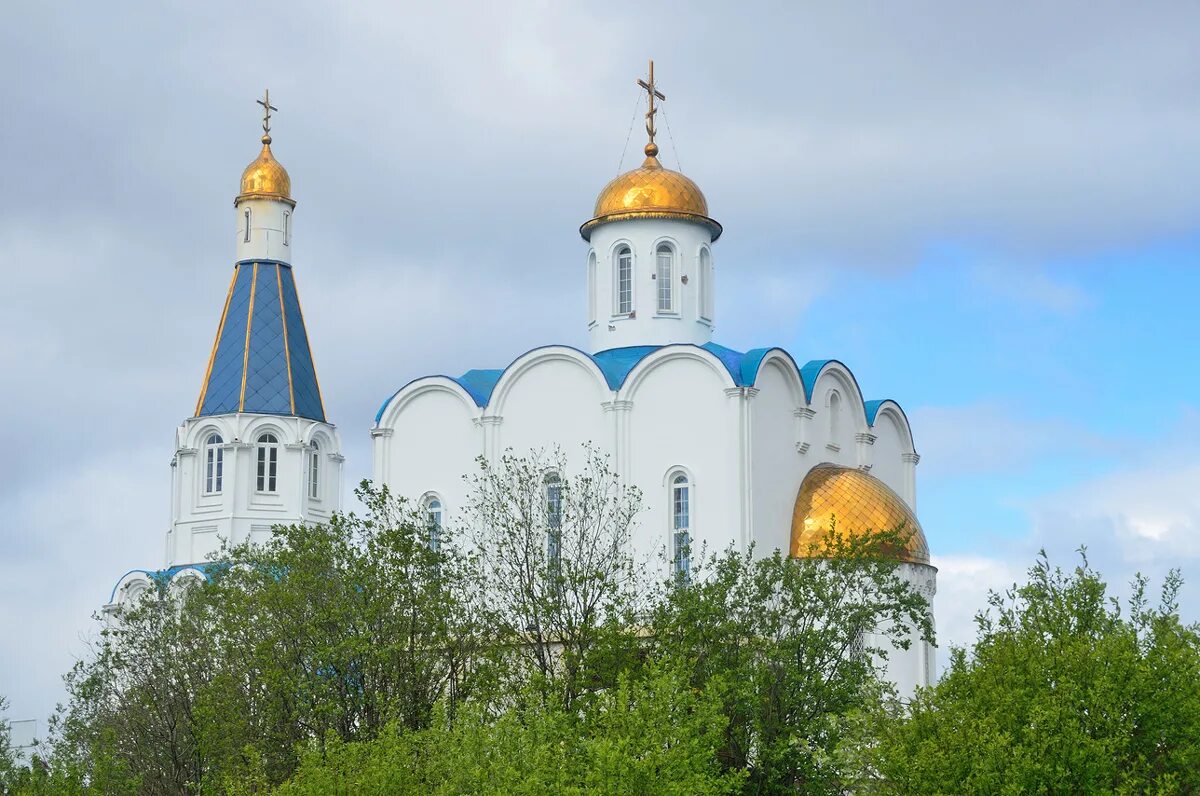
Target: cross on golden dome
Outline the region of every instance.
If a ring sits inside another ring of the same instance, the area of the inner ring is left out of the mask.
[[[270,104],[269,95],[269,89],[264,89],[264,98],[255,102],[263,107],[263,120],[264,142],[270,144],[270,117],[271,111],[277,111],[278,108]]]
[[[649,140],[645,148],[645,154],[650,157],[657,155],[658,149],[654,139],[656,134],[655,117],[657,110],[655,103],[655,98],[665,101],[666,97],[657,88],[654,75],[654,61],[649,59],[648,82],[639,78],[636,83],[648,93],[648,110],[646,114],[646,129]]]

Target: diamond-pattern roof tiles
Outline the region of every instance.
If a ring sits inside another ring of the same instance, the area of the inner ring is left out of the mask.
[[[322,400],[291,268],[288,264],[272,261],[245,261],[237,264],[196,411],[197,416],[237,412],[299,416],[321,421],[325,420]]]

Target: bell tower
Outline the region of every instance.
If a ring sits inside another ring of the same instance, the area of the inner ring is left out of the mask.
[[[172,465],[172,520],[166,544],[167,567],[202,562],[225,541],[235,543],[266,539],[275,523],[324,522],[340,507],[343,457],[337,428],[327,420],[292,266],[294,200],[288,173],[271,152],[271,113],[276,111],[267,92],[258,103],[263,109],[261,152],[243,171],[239,193],[234,201],[237,222],[236,261],[194,415],[179,425]]]

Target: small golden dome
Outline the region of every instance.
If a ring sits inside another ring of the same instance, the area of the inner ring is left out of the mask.
[[[596,203],[593,218],[581,226],[580,235],[588,241],[594,228],[608,222],[637,218],[664,218],[689,220],[708,226],[715,241],[723,231],[721,225],[708,216],[707,201],[696,183],[681,173],[664,168],[657,158],[658,148],[653,142],[645,147],[646,159],[640,167],[616,177],[601,192]]]
[[[837,535],[845,541],[872,532],[890,532],[899,530],[909,537],[903,549],[894,551],[896,558],[910,563],[929,564],[929,554],[927,542],[915,514],[900,496],[880,480],[859,469],[822,462],[814,467],[803,480],[795,502],[791,529],[790,554],[794,557],[807,557],[821,554],[832,521],[835,525]]]
[[[291,201],[290,188],[290,178],[285,168],[274,158],[270,148],[271,138],[268,134],[262,137],[263,147],[257,159],[250,163],[243,172],[241,179],[241,190],[237,200],[262,197],[278,198]]]

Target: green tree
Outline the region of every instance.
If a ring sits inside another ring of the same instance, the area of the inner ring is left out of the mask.
[[[295,777],[277,792],[283,796],[348,793],[363,794],[419,793],[430,794],[582,794],[697,796],[737,793],[742,777],[738,772],[722,772],[714,754],[724,722],[715,690],[694,692],[680,673],[652,665],[640,677],[626,672],[612,688],[577,701],[579,710],[567,710],[558,700],[543,700],[538,693],[526,693],[520,704],[491,717],[475,708],[462,711],[454,723],[443,718],[424,731],[409,734],[392,727],[375,740],[354,744],[332,741],[322,754],[311,747]]]
[[[865,704],[879,689],[877,665],[888,656],[889,648],[863,646],[864,630],[890,635],[903,648],[912,629],[927,639],[933,636],[927,602],[898,571],[898,562],[886,552],[902,547],[902,529],[844,539],[833,528],[819,545],[824,557],[788,558],[777,551],[763,557],[731,550],[700,563],[690,586],[667,585],[653,615],[655,653],[684,667],[694,688],[717,686],[727,724],[718,754],[725,769],[747,771],[749,793],[843,793],[842,773],[832,757],[841,737],[841,716]]]
[[[949,669],[935,687],[921,693],[909,708],[884,704],[863,723],[867,780],[882,792],[963,794],[1090,793],[1200,793],[1200,638],[1196,626],[1182,625],[1176,608],[1181,579],[1174,571],[1165,579],[1159,604],[1152,608],[1146,596],[1147,580],[1138,576],[1126,612],[1107,592],[1106,584],[1080,551],[1082,562],[1069,574],[1050,564],[1044,553],[1029,571],[1026,584],[989,597],[989,607],[977,616],[978,636],[969,650],[953,649]]]
[[[446,532],[437,551],[430,548],[423,516],[403,501],[365,486],[359,492],[366,514],[337,515],[329,525],[277,527],[270,542],[227,549],[210,569],[210,577],[177,594],[159,588],[122,612],[119,622],[103,632],[95,650],[66,677],[70,704],[55,726],[55,768],[79,773],[82,782],[110,781],[110,793],[220,793],[239,783],[279,783],[295,771],[298,745],[333,736],[348,741],[372,738],[391,722],[412,730],[428,726],[435,703],[443,699],[451,711],[486,675],[488,655],[492,653],[488,613],[469,576],[472,566]]]
[[[535,678],[569,707],[580,694],[599,683],[608,682],[636,642],[636,628],[646,592],[631,553],[633,528],[642,503],[639,490],[622,485],[604,455],[584,445],[582,467],[573,473],[561,451],[537,452],[522,458],[506,452],[497,466],[479,458],[479,472],[469,480],[468,525],[488,598],[497,611],[499,641],[512,653],[520,679]]]

